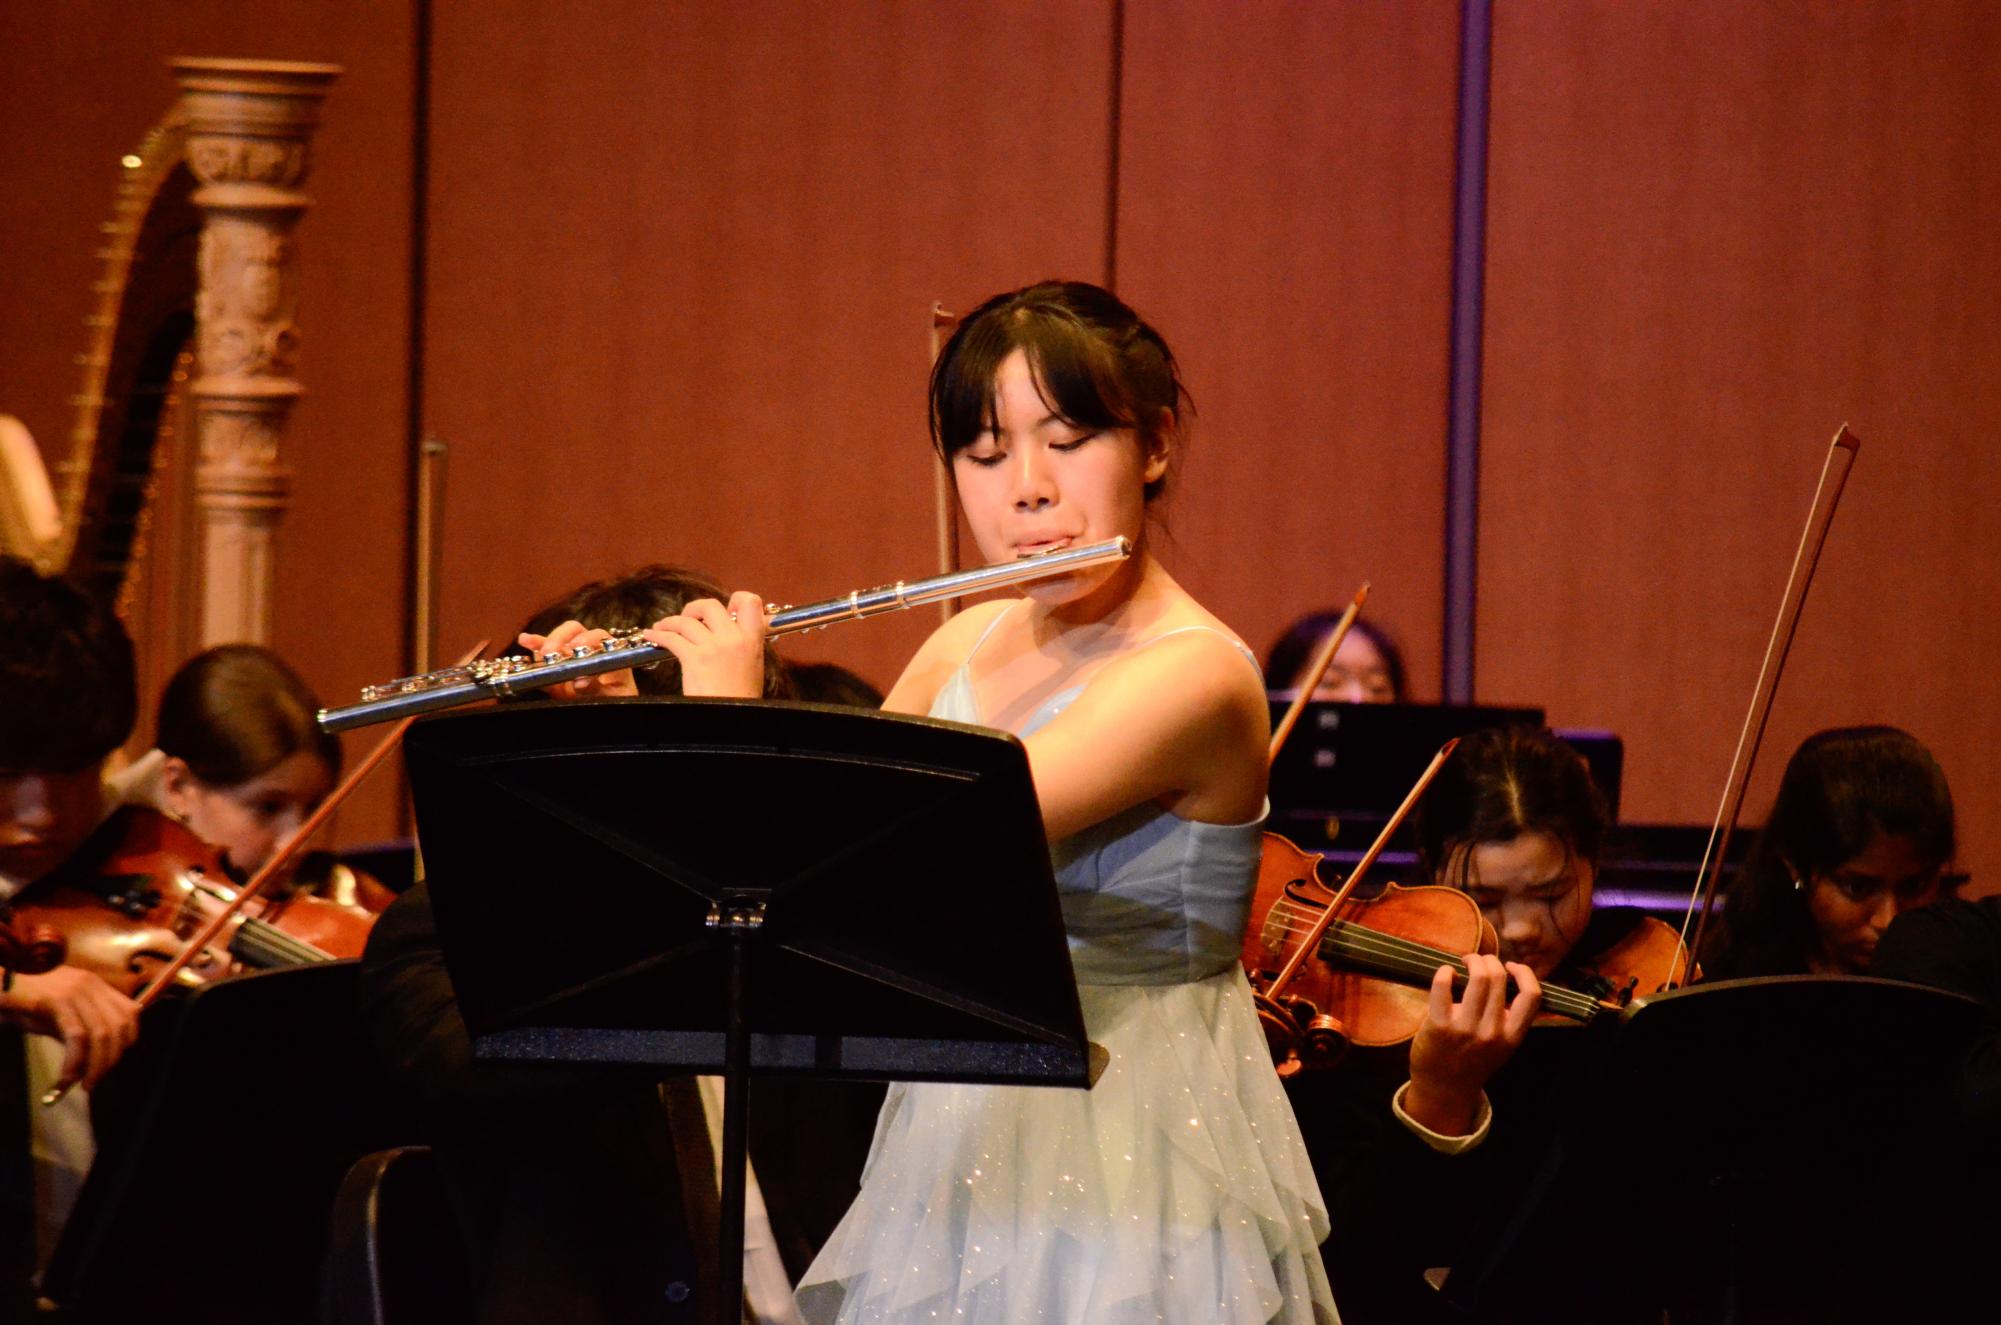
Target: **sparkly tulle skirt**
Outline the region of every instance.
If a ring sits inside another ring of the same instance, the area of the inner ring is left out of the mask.
[[[949,1321],[966,1325],[1152,1325],[1245,1325],[1273,1321],[1312,1325],[1337,1319],[1317,1247],[1327,1233],[1326,1213],[1292,1113],[1274,1072],[1243,974],[1236,969],[1187,985],[1079,986],[1087,1033],[1110,1052],[1110,1063],[1092,1090],[897,1084],[886,1098],[860,1194],[798,1289],[800,1311],[813,1324]]]

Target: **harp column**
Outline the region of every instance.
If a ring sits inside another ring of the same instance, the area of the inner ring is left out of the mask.
[[[277,533],[290,500],[291,477],[280,444],[301,386],[294,376],[298,271],[293,231],[311,199],[301,190],[310,166],[309,146],[327,90],[342,70],[332,65],[250,60],[178,59],[173,66],[181,89],[180,114],[186,126],[186,163],[200,185],[192,196],[204,219],[199,252],[195,377],[190,388],[198,441],[196,500],[202,567],[201,643],[269,642]]]

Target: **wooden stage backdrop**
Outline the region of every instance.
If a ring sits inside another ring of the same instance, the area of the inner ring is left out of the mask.
[[[932,3],[567,6],[536,0],[457,6],[308,0],[255,12],[222,0],[73,0],[0,8],[0,403],[51,449],[66,437],[94,243],[122,154],[170,101],[172,55],[266,56],[338,62],[301,234],[304,399],[290,440],[296,503],[285,533],[276,641],[332,700],[402,668],[408,624],[409,415],[452,446],[443,537],[441,647],[511,630],[532,606],[581,580],[649,559],[694,563],[793,603],[929,569],[933,554],[922,397],[927,311],[1051,274],[1114,282],[1178,347],[1201,414],[1179,495],[1168,510],[1170,563],[1259,649],[1293,616],[1375,581],[1372,613],[1406,641],[1420,698],[1440,688],[1447,350],[1459,29],[1457,4]],[[1955,784],[1967,860],[1985,890],[2001,885],[2000,681],[2001,630],[2001,12],[1980,0],[1805,6],[1698,0],[1674,6],[1498,5],[1494,28],[1477,653],[1480,698],[1545,704],[1557,723],[1611,727],[1628,740],[1628,817],[1701,822],[1710,816],[1827,438],[1846,419],[1866,442],[1805,619],[1746,817],[1760,817],[1786,752],[1817,726],[1889,720],[1930,742]],[[820,634],[794,652],[845,660],[886,685],[932,616]],[[347,842],[397,831],[396,788],[385,783],[342,815]],[[419,102],[430,119],[420,235],[414,147]]]

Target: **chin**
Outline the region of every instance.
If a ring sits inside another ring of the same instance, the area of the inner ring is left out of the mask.
[[[1045,608],[1054,609],[1084,600],[1103,589],[1118,567],[1113,566],[1069,573],[1041,580],[1031,581],[1019,586],[1022,592]]]

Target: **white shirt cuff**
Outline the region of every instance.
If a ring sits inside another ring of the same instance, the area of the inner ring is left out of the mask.
[[[1490,1129],[1492,1118],[1492,1109],[1486,1093],[1481,1093],[1472,1131],[1466,1135],[1450,1136],[1435,1132],[1415,1120],[1404,1108],[1404,1100],[1411,1083],[1407,1080],[1395,1093],[1391,1102],[1392,1111],[1400,1122],[1431,1149],[1442,1154],[1455,1155],[1470,1151],[1484,1141]]]

